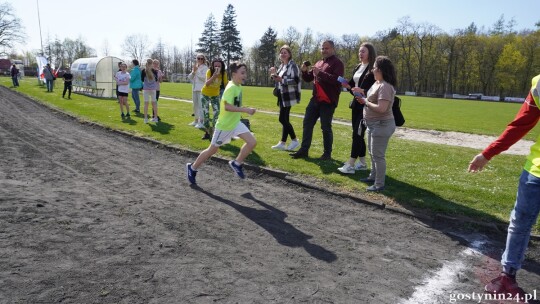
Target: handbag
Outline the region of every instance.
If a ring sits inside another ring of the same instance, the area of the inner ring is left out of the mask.
[[[278,87],[276,87],[278,86],[274,87],[273,91],[273,95],[276,97],[278,97],[280,95],[280,91]]]
[[[405,119],[400,109],[401,105],[401,100],[399,97],[395,96],[394,98],[394,102],[392,106],[392,111],[394,118],[396,127],[397,126],[403,126],[405,122]]]

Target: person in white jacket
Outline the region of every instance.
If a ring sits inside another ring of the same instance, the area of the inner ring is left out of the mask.
[[[203,128],[203,116],[201,100],[201,91],[205,83],[206,79],[206,73],[208,69],[206,57],[202,54],[198,53],[196,57],[196,61],[193,66],[192,71],[188,76],[192,83],[192,97],[193,103],[194,121],[188,125],[194,126],[197,128]]]

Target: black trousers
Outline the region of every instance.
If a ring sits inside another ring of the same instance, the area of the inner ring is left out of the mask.
[[[64,87],[62,96],[65,97],[66,91],[69,91],[68,96],[70,98],[72,90],[72,83],[70,82],[64,82]]]
[[[280,101],[279,104],[280,109],[279,116],[279,121],[282,125],[282,136],[281,141],[286,142],[289,135],[291,139],[292,140],[296,139],[296,137],[294,129],[291,123],[290,122],[290,113],[291,107],[284,107]]]
[[[363,106],[357,104],[352,110],[352,143],[350,156],[351,158],[364,157],[366,156],[366,145],[365,141],[364,136],[366,129],[366,125],[361,123],[363,118]],[[358,133],[360,129],[360,134]]]
[[[324,149],[324,154],[331,156],[333,140],[332,121],[334,112],[336,107],[335,105],[322,102],[319,102],[312,97],[306,109],[303,124],[303,135],[301,147],[301,151],[308,152],[311,145],[314,127],[318,119],[320,118]]]

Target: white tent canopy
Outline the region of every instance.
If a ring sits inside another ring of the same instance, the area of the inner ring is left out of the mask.
[[[71,72],[74,76],[73,81],[73,86],[74,92],[100,97],[104,97],[111,98],[116,97],[116,83],[114,76],[118,70],[118,63],[123,61],[117,57],[107,56],[105,57],[81,58],[74,61],[71,66]]]

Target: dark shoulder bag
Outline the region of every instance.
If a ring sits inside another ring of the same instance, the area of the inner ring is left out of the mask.
[[[395,95],[394,100],[392,107],[392,110],[396,126],[403,126],[405,122],[405,119],[400,109],[401,105],[401,99]]]

